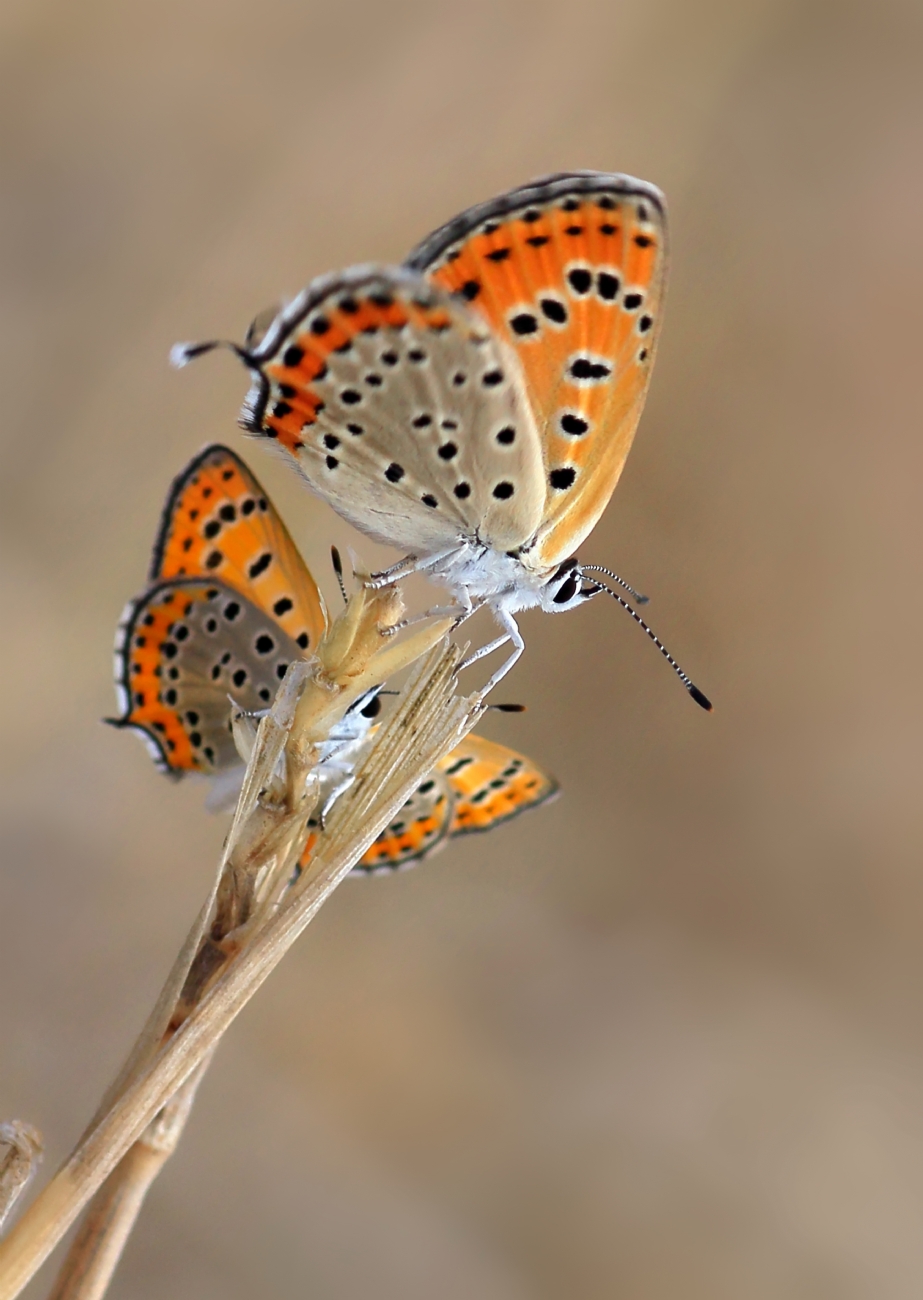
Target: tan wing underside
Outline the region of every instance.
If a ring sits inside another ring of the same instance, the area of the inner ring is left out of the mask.
[[[420,554],[432,554],[476,535],[500,550],[514,549],[535,533],[543,508],[543,475],[538,441],[516,357],[465,308],[420,276],[389,268],[356,268],[312,285],[275,324],[252,362],[256,380],[246,405],[245,427],[273,438],[296,458],[311,487],[354,525],[377,540]]]

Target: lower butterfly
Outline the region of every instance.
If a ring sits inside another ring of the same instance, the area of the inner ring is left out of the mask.
[[[172,484],[153,551],[148,589],[127,607],[117,633],[115,656],[116,687],[122,716],[109,722],[142,735],[160,769],[177,777],[195,771],[213,777],[212,808],[233,805],[244,771],[231,732],[231,711],[254,713],[267,708],[293,659],[309,656],[328,628],[328,615],[318,588],[265,491],[241,459],[224,446],[211,445],[195,457]],[[528,759],[506,747],[470,734],[424,781],[359,862],[357,871],[390,871],[429,854],[449,837],[485,830],[551,798],[558,788],[554,780]],[[331,735],[322,754],[320,809],[328,807],[349,780],[370,744],[382,703],[376,690],[360,698]],[[309,854],[317,832],[314,827],[304,854]]]

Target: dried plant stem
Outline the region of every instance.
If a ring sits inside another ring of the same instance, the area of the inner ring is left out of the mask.
[[[33,1127],[20,1121],[10,1121],[0,1125],[0,1145],[8,1147],[7,1153],[0,1161],[0,1227],[27,1186],[42,1158],[43,1149],[40,1135]]]
[[[471,729],[484,708],[479,699],[458,699],[453,692],[460,651],[445,643],[430,652],[415,672],[399,708],[381,730],[354,782],[335,804],[308,870],[272,912],[259,914],[259,927],[248,933],[246,924],[219,973],[196,989],[198,999],[169,1038],[152,1055],[145,1043],[162,1023],[172,998],[193,973],[195,948],[188,940],[164,992],[128,1065],[108,1095],[112,1099],[79,1142],[77,1148],[0,1245],[0,1300],[14,1300],[87,1203],[131,1151],[130,1168],[110,1182],[75,1244],[70,1282],[65,1272],[57,1295],[84,1300],[102,1295],[146,1191],[168,1154],[151,1151],[150,1134],[181,1087],[190,1091],[176,1102],[187,1113],[195,1086],[222,1035],[315,914],[433,766]],[[207,935],[201,917],[192,934]],[[81,1290],[80,1269],[88,1284]],[[280,850],[273,844],[270,859]]]
[[[63,1267],[49,1296],[49,1300],[97,1300],[105,1294],[148,1190],[168,1157],[138,1141],[129,1151],[91,1202],[85,1219],[69,1251]]]
[[[114,1169],[90,1203],[86,1216],[68,1252],[48,1300],[102,1300],[150,1187],[176,1147],[190,1113],[196,1089],[209,1063],[207,1059],[196,1069]]]

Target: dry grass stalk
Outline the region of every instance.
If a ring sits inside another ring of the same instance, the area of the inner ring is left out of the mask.
[[[211,1059],[210,1054],[171,1098],[111,1173],[92,1200],[49,1296],[49,1300],[99,1300],[105,1293],[150,1187],[166,1161],[176,1148],[190,1112],[197,1087]]]
[[[0,1228],[18,1199],[26,1188],[42,1159],[43,1147],[40,1134],[29,1125],[20,1121],[11,1121],[0,1124],[0,1147],[8,1147],[7,1153],[0,1160]]]
[[[328,897],[435,764],[467,734],[484,709],[480,698],[461,699],[453,692],[461,652],[443,640],[449,624],[430,625],[401,640],[391,636],[403,610],[397,590],[361,588],[310,663],[293,665],[256,735],[241,795],[214,887],[172,969],[160,998],[129,1058],[74,1152],[0,1245],[0,1300],[16,1297],[93,1196],[93,1205],[68,1255],[54,1291],[55,1300],[97,1300],[104,1292],[149,1186],[180,1138],[197,1086],[221,1036]],[[316,799],[318,746],[359,695],[424,654],[394,714],[382,727],[351,787],[335,802],[304,875],[290,885]]]

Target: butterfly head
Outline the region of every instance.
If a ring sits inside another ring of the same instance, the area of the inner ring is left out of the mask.
[[[601,588],[595,583],[586,581],[576,558],[572,556],[557,567],[543,585],[540,592],[540,604],[544,611],[554,613],[572,609],[590,599],[598,593]]]
[[[366,692],[351,704],[346,715],[354,715],[370,721],[378,717],[382,708],[382,702],[380,697],[381,689],[378,685]]]

